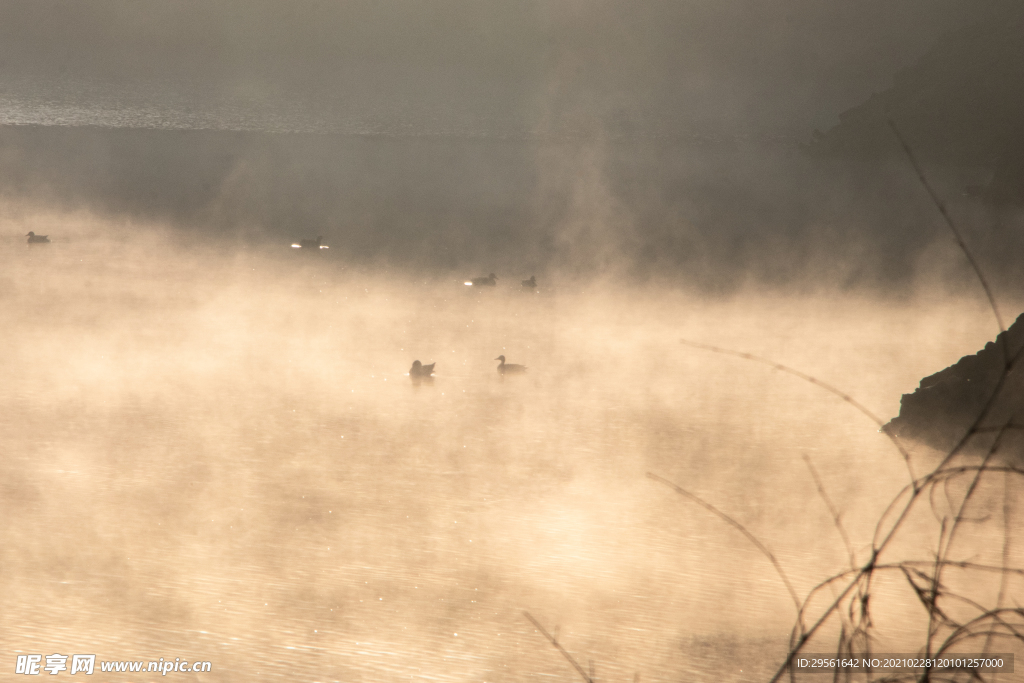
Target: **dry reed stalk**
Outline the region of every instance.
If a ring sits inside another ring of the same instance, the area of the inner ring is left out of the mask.
[[[1024,356],[1024,346],[1011,355],[1003,322],[992,289],[943,202],[933,190],[911,150],[893,121],[888,122],[918,177],[950,229],[960,250],[964,253],[984,291],[1000,331],[998,339],[1005,364],[993,392],[963,436],[932,470],[920,478],[914,474],[910,455],[896,437],[883,429],[905,462],[911,481],[892,499],[876,523],[869,560],[860,565],[840,518],[810,460],[804,456],[819,494],[824,501],[847,550],[852,567],[822,580],[801,601],[776,556],[739,522],[692,493],[651,472],[646,475],[701,506],[741,532],[771,562],[793,600],[797,613],[786,658],[769,681],[775,683],[784,676],[796,681],[794,661],[826,623],[836,615],[842,620],[836,654],[869,654],[874,637],[871,613],[872,583],[877,573],[901,575],[927,613],[926,637],[921,649],[924,657],[942,656],[961,646],[984,640],[982,653],[989,653],[994,643],[1009,640],[1024,645],[1024,607],[1004,607],[1008,579],[1012,576],[1024,577],[1024,568],[1010,566],[1010,484],[1014,479],[1024,482],[1024,469],[996,462],[1006,432],[1024,429],[1013,417],[1000,426],[983,426],[1006,385],[1007,378]],[[1003,476],[1003,542],[1001,565],[995,566],[950,558],[958,534],[966,522],[984,522],[967,516],[968,508],[986,475]],[[904,527],[913,509],[926,499],[939,522],[939,541],[930,560],[880,561]],[[882,428],[885,424],[862,404],[840,389],[801,371],[757,355],[681,339],[688,346],[764,364],[794,376],[843,399]],[[949,589],[943,582],[944,573],[951,569],[1001,576],[995,606],[987,606]],[[980,683],[995,683],[997,673],[987,677],[978,671],[942,672],[927,669],[922,673],[889,675],[873,680],[890,682],[959,683],[964,676]],[[955,464],[973,437],[987,432],[997,435],[978,464]],[[523,613],[573,666],[586,683],[594,683],[591,675],[530,615]],[[808,625],[804,622],[812,602],[825,588],[833,592],[833,599]],[[939,516],[934,497],[941,488],[955,514]],[[968,479],[966,491],[954,505],[950,483],[964,476]],[[973,611],[968,619],[954,617],[947,607],[950,602]],[[851,680],[852,671],[835,669],[832,681]],[[872,680],[870,671],[864,679]]]

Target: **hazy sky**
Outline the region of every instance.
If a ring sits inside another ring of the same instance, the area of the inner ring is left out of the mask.
[[[393,116],[415,125],[436,119],[502,120],[532,127],[588,125],[589,119],[626,130],[761,130],[797,133],[834,124],[838,113],[890,84],[893,72],[917,59],[939,35],[1012,3],[1005,0],[775,0],[303,0],[5,0],[0,3],[0,83],[26,82],[44,90],[61,82],[161,85],[184,91],[333,103],[362,117]]]

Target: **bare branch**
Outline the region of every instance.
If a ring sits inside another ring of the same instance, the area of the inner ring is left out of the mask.
[[[911,465],[909,452],[902,446],[897,437],[884,429],[885,423],[862,404],[848,394],[833,386],[814,377],[793,368],[766,358],[752,354],[687,340],[681,339],[682,344],[720,354],[733,356],[768,365],[777,370],[788,373],[835,395],[851,405],[877,425],[880,431],[887,436],[897,449],[905,461],[912,483],[916,479]]]
[[[697,496],[687,491],[670,481],[652,473],[648,472],[646,477],[662,483],[705,508],[738,530],[763,554],[769,559],[787,589],[797,609],[798,619],[802,609],[802,604],[784,571],[772,552],[764,545],[740,523]],[[801,633],[803,629],[801,624]]]
[[[548,633],[534,617],[528,612],[524,611],[523,614],[543,635],[570,663],[587,683],[594,683],[594,681],[580,665],[562,646],[555,637]]]

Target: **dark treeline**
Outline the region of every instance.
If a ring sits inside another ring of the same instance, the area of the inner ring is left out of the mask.
[[[1019,196],[1023,190],[1021,14],[1017,0],[874,0],[842,4],[805,0],[770,3],[736,0],[711,3],[458,0],[330,3],[299,1],[12,0],[0,6],[0,87],[12,103],[13,123],[61,123],[56,109],[160,111],[156,121],[138,125],[387,133],[367,135],[11,126],[0,128],[0,193],[12,203],[161,221],[189,233],[274,243],[323,234],[335,257],[432,269],[619,275],[638,279],[667,278],[707,290],[732,290],[743,284],[860,287],[903,293],[924,269],[970,286],[957,254],[936,256],[935,245],[951,238],[884,122],[892,117],[928,166],[928,173],[998,289],[1020,289],[1016,271],[1024,253]],[[243,127],[216,114],[233,109],[259,113]],[[827,131],[807,150],[815,126]],[[160,108],[173,101],[174,117]]]
[[[892,86],[870,97],[867,101],[840,115],[841,123],[815,139],[814,148],[819,153],[852,158],[876,157],[892,153],[890,121],[895,122],[921,159],[956,166],[973,166],[986,170],[986,177],[970,191],[998,203],[1024,204],[1024,70],[1024,7],[1018,5],[989,18],[943,35],[920,59],[895,75]]]

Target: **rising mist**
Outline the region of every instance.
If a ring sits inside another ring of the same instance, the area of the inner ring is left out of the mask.
[[[1009,606],[1020,596],[1019,559],[1015,479],[949,477],[918,486],[944,454],[878,431],[919,381],[982,347],[998,333],[975,274],[895,138],[872,137],[872,154],[845,154],[831,139],[859,149],[861,115],[839,116],[864,101],[906,101],[893,76],[973,27],[1000,24],[1014,3],[916,2],[644,2],[59,2],[0,2],[0,304],[4,312],[0,361],[0,645],[10,667],[24,654],[95,653],[99,661],[210,660],[212,674],[167,674],[194,681],[569,680],[577,674],[523,614],[526,610],[598,680],[766,681],[785,661],[794,622],[828,607],[827,585],[798,614],[786,586],[802,599],[833,574],[870,566],[871,647],[916,652],[938,619],[920,562],[951,559],[939,592],[951,618],[969,619],[968,603]],[[987,190],[1006,183],[997,159],[923,153],[925,172],[1010,320],[1020,311],[1021,208]],[[854,609],[827,622],[806,645],[829,652],[858,621]],[[888,524],[900,529],[877,569],[871,553]],[[412,381],[412,362],[435,363],[435,378]],[[500,376],[496,356],[527,367],[521,375]],[[681,340],[753,354],[754,360],[682,344]],[[328,250],[294,249],[291,244],[320,236]],[[916,499],[898,523],[886,506]],[[677,484],[733,522],[673,490]],[[495,287],[465,285],[493,271]],[[951,519],[969,529],[950,541]],[[26,244],[30,229],[51,242]],[[965,468],[986,456],[969,450]]]

